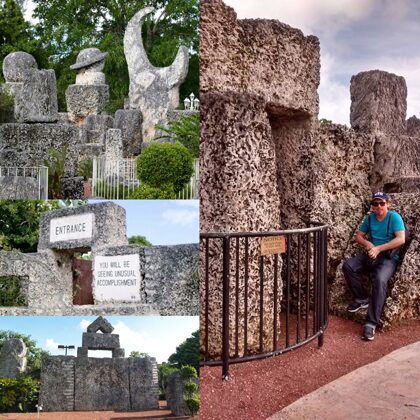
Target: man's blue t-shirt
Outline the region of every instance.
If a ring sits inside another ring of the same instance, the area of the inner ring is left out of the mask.
[[[378,221],[375,214],[368,214],[364,219],[362,223],[359,228],[359,231],[370,234],[370,241],[376,246],[384,244],[390,241],[395,238],[395,232],[405,230],[404,222],[401,216],[395,211],[389,210],[386,216],[382,221]],[[398,252],[394,258],[397,260],[399,259],[399,254]],[[370,224],[370,233],[369,230],[369,222]]]

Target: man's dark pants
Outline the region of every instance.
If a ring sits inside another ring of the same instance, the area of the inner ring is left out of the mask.
[[[375,327],[379,322],[386,296],[388,282],[396,270],[397,261],[387,258],[382,252],[374,261],[366,254],[361,254],[349,259],[344,262],[343,267],[344,276],[349,287],[356,301],[362,303],[366,303],[369,299],[368,295],[362,283],[362,275],[368,272],[372,272],[373,276],[372,293],[366,318],[365,323]]]

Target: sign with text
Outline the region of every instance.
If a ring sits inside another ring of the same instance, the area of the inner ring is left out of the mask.
[[[71,240],[91,238],[93,230],[93,213],[84,214],[51,219],[50,224],[50,242],[55,242]]]
[[[128,254],[130,255],[106,256],[96,256],[94,260],[94,292],[95,300],[102,301],[140,301],[140,256],[137,254]]]
[[[260,255],[263,256],[271,255],[286,252],[286,241],[284,236],[269,236],[261,238],[260,247]]]

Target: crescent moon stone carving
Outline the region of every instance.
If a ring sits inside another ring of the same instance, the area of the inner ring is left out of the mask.
[[[168,110],[177,108],[179,101],[179,88],[185,79],[188,71],[188,50],[185,46],[181,46],[173,63],[169,67],[157,68],[150,63],[143,45],[141,33],[142,25],[147,15],[153,12],[154,8],[146,7],[135,14],[128,24],[124,36],[124,52],[128,66],[129,78],[129,109],[139,109],[143,115],[143,141],[150,141],[155,135],[154,125],[166,123]]]

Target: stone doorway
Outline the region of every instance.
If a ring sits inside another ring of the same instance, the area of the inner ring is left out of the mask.
[[[92,270],[92,261],[90,260],[82,259],[78,256],[74,256],[72,260],[73,289],[73,305],[89,305],[94,304],[92,286],[93,275]]]

